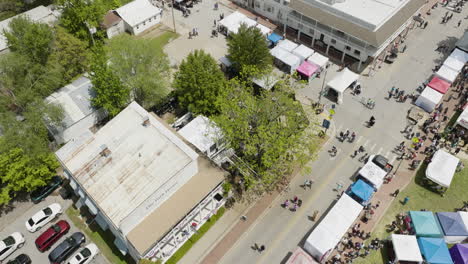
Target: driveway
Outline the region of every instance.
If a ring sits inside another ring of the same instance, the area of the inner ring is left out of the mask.
[[[21,254],[26,254],[31,258],[33,263],[44,264],[49,263],[48,259],[48,255],[53,248],[60,243],[67,237],[75,232],[80,231],[73,224],[65,213],[62,213],[59,218],[49,223],[38,231],[34,233],[27,231],[24,223],[34,214],[45,207],[53,203],[58,203],[61,205],[64,212],[72,204],[72,200],[65,200],[60,197],[56,191],[45,200],[38,204],[34,204],[29,201],[15,202],[11,211],[2,214],[0,220],[0,239],[3,239],[12,233],[17,231],[23,234],[25,238],[25,242],[24,246],[16,251],[6,259],[6,261],[10,260]],[[62,219],[67,221],[70,225],[70,231],[63,237],[58,240],[51,249],[43,253],[39,252],[35,246],[34,242],[37,237],[54,223]],[[91,264],[108,264],[109,262],[100,253]],[[91,242],[87,236],[85,245]]]

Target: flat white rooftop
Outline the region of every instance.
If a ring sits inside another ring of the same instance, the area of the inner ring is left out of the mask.
[[[177,136],[135,102],[133,102],[120,113],[94,134],[90,133],[84,134],[80,137],[69,142],[56,153],[57,156],[90,197],[107,217],[112,221],[115,226],[119,227],[120,222],[128,216],[165,183],[181,171],[192,162],[197,162],[198,155]],[[105,145],[110,152],[107,156],[100,155]],[[143,122],[148,117],[149,123],[144,127]]]
[[[342,1],[338,0],[333,4],[329,4],[327,0],[304,0],[308,3],[317,6],[322,9],[335,15],[343,18],[349,21],[373,31],[377,30],[382,25],[404,6],[412,0],[346,0]]]
[[[202,152],[207,152],[218,140],[222,138],[222,133],[220,129],[206,117],[199,115],[178,131],[181,136],[193,145]]]

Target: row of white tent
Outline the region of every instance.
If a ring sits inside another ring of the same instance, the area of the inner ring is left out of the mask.
[[[281,62],[289,67],[290,73],[293,73],[305,60],[320,67],[320,69],[324,69],[326,66],[329,60],[328,58],[316,52],[312,49],[302,44],[300,45],[286,39],[285,39],[278,42],[278,43],[270,52],[275,59]]]
[[[262,33],[262,34],[266,36],[273,31],[269,28],[248,17],[240,12],[236,11],[222,19],[219,23],[220,25],[226,29],[228,34],[233,33],[237,33],[241,25],[244,24],[248,27],[255,27],[259,29]]]
[[[440,69],[435,73],[435,77],[439,78],[450,83],[453,83],[461,71],[468,60],[468,53],[462,50],[455,48],[451,54],[444,62]],[[425,87],[425,88],[415,103],[423,109],[428,112],[432,112],[442,99],[443,94],[429,87]]]

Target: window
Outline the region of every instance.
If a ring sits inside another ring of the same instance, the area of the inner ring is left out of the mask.
[[[150,17],[149,21],[150,23],[152,19]]]
[[[275,2],[280,3],[280,0],[274,0]]]
[[[139,26],[137,26],[136,29],[139,29]]]
[[[360,51],[358,50],[354,50],[354,54],[358,56],[360,55]]]
[[[271,13],[275,12],[274,11],[274,8],[270,7],[267,7],[266,10],[267,11]]]
[[[289,1],[283,1],[283,5],[286,6],[289,4]]]
[[[345,49],[349,51],[351,50],[351,47],[349,46],[345,46]]]
[[[254,1],[256,2],[254,3],[256,8],[260,8],[260,3],[258,1]]]
[[[10,247],[7,247],[1,251],[0,252],[0,257],[2,255],[10,249]]]
[[[304,28],[302,27],[304,26],[300,23],[298,23],[297,27],[300,29]]]
[[[312,35],[314,35],[314,30],[310,28],[309,29],[309,33]]]
[[[143,26],[147,25],[146,24],[146,20],[144,23],[143,21]]]
[[[336,40],[335,39],[331,39],[331,43],[334,44],[336,44]]]

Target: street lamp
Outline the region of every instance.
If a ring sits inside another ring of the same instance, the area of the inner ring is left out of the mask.
[[[320,93],[319,96],[318,104],[320,104],[321,99],[323,92],[326,78],[329,66],[328,62],[325,67],[325,71],[323,80]]]

